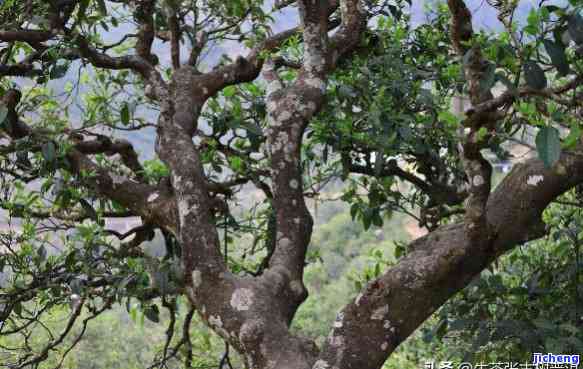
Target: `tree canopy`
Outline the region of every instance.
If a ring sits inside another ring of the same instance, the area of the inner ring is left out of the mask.
[[[552,233],[556,240],[579,240],[579,219],[574,212],[560,221],[542,213],[579,205],[583,178],[583,21],[581,0],[552,5],[542,2],[521,15],[518,1],[487,1],[497,14],[496,33],[476,28],[471,8],[462,0],[437,5],[426,23],[413,25],[408,1],[312,0],[287,1],[85,0],[5,0],[0,2],[0,177],[3,189],[0,200],[6,225],[0,235],[0,270],[5,276],[0,287],[0,336],[23,338],[0,359],[9,368],[36,367],[59,349],[60,365],[93,319],[117,305],[138,306],[144,317],[158,323],[164,310],[170,315],[166,343],[153,368],[179,358],[185,367],[193,367],[192,339],[188,330],[195,314],[238,353],[248,368],[317,369],[379,369],[400,344],[451,298],[445,313],[481,317],[496,293],[477,295],[466,289],[464,300],[454,296],[506,253],[523,244]],[[384,270],[377,269],[357,286],[361,289],[338,313],[322,346],[289,327],[307,295],[304,279],[314,222],[309,208],[331,185],[349,206],[351,218],[366,228],[382,226],[395,212],[411,215],[428,234],[397,248],[397,260]],[[57,333],[46,327],[47,340],[34,339],[31,332],[54,308],[70,308],[65,328]],[[516,145],[532,149],[536,155],[518,162],[500,180],[492,166],[509,161]],[[189,302],[181,328],[175,317],[181,296]],[[154,239],[162,240],[165,251],[159,256],[145,246]],[[483,283],[495,291],[504,277],[512,285],[514,277],[498,276]],[[523,258],[505,259],[504,266],[528,268]],[[578,280],[554,281],[556,288],[578,288]],[[490,313],[510,322],[512,309]],[[536,347],[538,340],[524,339],[518,347]],[[554,265],[569,265],[561,253]],[[521,325],[507,323],[503,328],[519,330]],[[120,230],[115,220],[132,226]]]

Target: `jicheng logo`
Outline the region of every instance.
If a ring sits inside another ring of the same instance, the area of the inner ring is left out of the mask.
[[[533,365],[548,364],[571,364],[572,367],[578,367],[580,358],[579,355],[568,355],[560,354],[562,355],[557,354],[557,355],[550,353],[545,354],[539,353],[533,353]]]

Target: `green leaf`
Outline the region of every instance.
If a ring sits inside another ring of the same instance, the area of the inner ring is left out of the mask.
[[[568,18],[568,32],[570,36],[576,44],[581,45],[583,44],[583,17],[579,13],[575,13]]]
[[[370,228],[372,221],[372,214],[371,209],[366,209],[362,214],[362,219],[364,230],[366,231]]]
[[[51,69],[49,73],[49,79],[53,80],[63,78],[66,74],[69,68],[69,64],[63,64],[59,65],[54,65]]]
[[[448,321],[446,319],[442,319],[435,328],[433,334],[440,339],[442,339],[445,335],[447,332],[448,325]]]
[[[476,138],[478,142],[482,141],[486,136],[488,132],[487,128],[485,127],[481,127],[478,131],[476,135]]]
[[[227,160],[229,160],[230,167],[236,172],[238,172],[242,170],[243,168],[243,161],[240,157],[234,156],[235,157],[231,157]]]
[[[159,311],[157,305],[150,305],[148,306],[147,306],[143,312],[144,312],[145,317],[149,320],[153,322],[158,323],[160,322]]]
[[[228,98],[233,97],[237,91],[235,87],[233,86],[229,86],[223,89],[223,95]]]
[[[537,11],[536,9],[532,8],[529,13],[528,17],[527,18],[527,25],[524,29],[526,32],[532,35],[536,35],[539,33],[540,25],[540,16]]]
[[[542,127],[538,133],[535,140],[539,158],[542,160],[546,167],[550,168],[557,162],[560,156],[561,150],[561,144],[559,135],[559,131],[553,127]]]
[[[375,209],[372,213],[372,222],[375,226],[380,227],[382,227],[384,223],[382,218],[378,209]]]
[[[152,272],[152,276],[155,281],[156,288],[157,288],[162,295],[166,295],[169,291],[169,275],[167,270],[163,270],[162,269]]]
[[[577,124],[573,124],[571,127],[569,135],[565,138],[563,144],[563,148],[573,148],[577,143],[582,136],[583,131],[582,133],[581,127]]]
[[[380,177],[382,173],[384,166],[385,157],[382,151],[377,151],[376,153],[376,157],[374,166],[375,176]]]
[[[438,115],[438,119],[441,121],[446,123],[449,127],[454,128],[458,127],[461,121],[461,120],[458,116],[447,110],[443,111],[441,111]]]
[[[496,76],[498,81],[499,81],[505,85],[505,86],[508,90],[513,96],[518,97],[518,91],[515,85],[509,80],[505,74],[501,73],[497,73]]]
[[[47,163],[54,163],[54,162],[56,158],[56,148],[55,144],[51,141],[48,142],[42,145],[41,150],[42,155],[44,159]]]
[[[69,284],[69,288],[70,288],[72,293],[76,294],[81,295],[83,291],[82,281],[80,279],[76,278],[74,278]]]
[[[261,127],[254,123],[244,121],[240,123],[240,126],[244,128],[246,130],[253,135],[258,136],[263,136],[263,132]]]
[[[130,306],[129,307],[129,311],[131,320],[135,323],[137,323],[137,308]]]
[[[1,127],[4,123],[8,114],[8,110],[4,104],[0,105],[0,125]]]
[[[129,125],[130,121],[130,112],[129,105],[126,103],[124,103],[120,113],[120,118],[123,125]]]
[[[13,305],[12,309],[17,316],[21,316],[22,314],[22,306],[21,302],[18,302]]]
[[[539,329],[556,332],[557,328],[557,325],[551,321],[547,320],[543,318],[538,318],[534,320],[533,321],[533,322]]]
[[[86,18],[87,9],[89,5],[90,1],[91,0],[81,0],[79,3],[79,7],[77,12],[77,16],[79,21],[84,21]]]
[[[105,2],[105,0],[96,0],[97,5],[99,13],[103,16],[106,16],[107,14],[107,8]]]
[[[350,210],[350,214],[353,221],[357,215],[360,209],[359,208],[359,204],[357,203],[353,203],[351,206]]]
[[[543,89],[547,87],[547,80],[544,72],[540,66],[536,62],[532,61],[527,61],[524,65],[525,80],[528,86],[534,89],[539,90]]]
[[[37,254],[41,262],[46,260],[47,256],[47,251],[44,245],[41,245],[37,250]]]
[[[94,209],[92,205],[88,203],[85,199],[80,199],[79,202],[86,213],[89,217],[91,219],[94,221],[98,221],[98,215],[96,211]]]
[[[543,7],[548,13],[558,12],[557,11],[561,10],[561,8],[557,6],[551,5],[548,5]]]
[[[497,66],[492,63],[488,63],[488,65],[485,70],[482,76],[481,77],[479,85],[480,93],[484,93],[490,90],[494,85],[496,81],[496,67]]]
[[[252,83],[249,83],[245,85],[246,90],[250,92],[254,97],[260,97],[262,94],[262,92],[260,88],[256,85]]]
[[[565,52],[565,48],[562,44],[554,42],[550,40],[544,40],[543,42],[546,50],[550,57],[553,64],[557,69],[560,76],[566,76],[570,71],[569,64]]]

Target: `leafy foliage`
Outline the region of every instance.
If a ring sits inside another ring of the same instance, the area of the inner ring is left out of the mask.
[[[531,352],[580,352],[583,347],[583,336],[580,328],[583,323],[581,314],[583,307],[582,293],[581,226],[581,210],[578,206],[561,207],[561,203],[579,204],[579,195],[571,193],[545,212],[545,220],[551,230],[548,237],[522,247],[505,256],[499,263],[484,273],[439,312],[439,321],[433,330],[427,330],[428,339],[434,337],[447,343],[450,355],[461,360],[492,362],[510,357],[517,361],[531,360]]]
[[[6,139],[0,148],[0,204],[8,226],[0,235],[0,344],[13,347],[1,360],[19,368],[49,360],[56,367],[78,343],[89,322],[116,311],[102,323],[130,317],[158,335],[155,354],[145,355],[155,365],[210,365],[223,349],[181,298],[193,277],[184,274],[183,249],[173,228],[161,223],[149,205],[163,200],[162,211],[170,207],[178,180],[151,141],[164,129],[153,122],[164,107],[157,103],[153,84],[143,77],[152,71],[160,72],[159,84],[180,84],[172,76],[181,67],[180,51],[188,46],[189,73],[198,76],[225,70],[224,79],[231,78],[229,67],[251,68],[267,60],[274,61],[282,85],[291,85],[300,78],[305,41],[293,31],[274,47],[265,47],[254,61],[222,55],[218,60],[203,57],[232,42],[249,49],[273,42],[274,17],[279,15],[262,1],[160,1],[149,9],[132,1],[79,0],[70,2],[5,0],[0,3],[0,96],[0,127]],[[292,325],[322,344],[330,324],[342,303],[393,266],[410,251],[402,243],[403,214],[412,217],[426,232],[465,219],[470,188],[482,185],[468,174],[464,145],[475,144],[476,152],[489,152],[489,162],[508,164],[516,144],[535,149],[548,170],[562,170],[555,164],[581,141],[581,77],[583,73],[582,2],[573,0],[560,6],[542,4],[531,9],[524,23],[515,22],[516,3],[495,2],[503,28],[499,33],[479,32],[468,42],[452,43],[451,13],[441,4],[427,23],[413,27],[405,2],[367,2],[370,30],[353,56],[340,58],[326,88],[327,103],[310,122],[298,153],[301,184],[295,182],[312,208],[338,213],[319,223],[307,256],[306,278],[312,294]],[[431,352],[421,339],[434,344],[440,356],[495,360],[509,354],[527,359],[527,351],[581,351],[580,203],[579,194],[569,194],[567,207],[554,206],[545,214],[552,236],[508,255],[437,313],[435,326],[426,326],[395,357],[399,368]],[[270,150],[269,81],[239,75],[216,92],[200,91],[207,98],[193,141],[208,189],[211,224],[220,231],[221,256],[232,275],[260,276],[266,270],[281,232],[276,223]],[[127,232],[110,228],[112,220],[140,216],[140,223]],[[140,201],[119,183],[149,192],[142,213],[135,210]],[[498,105],[487,109],[477,100],[468,108],[464,96],[477,94]],[[346,204],[327,207],[320,201],[329,194]],[[82,368],[82,359],[70,358],[68,364]],[[333,10],[329,27],[333,28],[340,11]],[[21,91],[16,103],[9,98],[15,90]],[[170,44],[169,59],[159,51]],[[62,328],[63,337],[53,335],[54,327]],[[13,41],[4,30],[20,34]],[[288,135],[274,141],[287,145]],[[67,320],[63,327],[52,316]],[[100,365],[112,368],[114,359]],[[315,321],[325,316],[327,325]]]

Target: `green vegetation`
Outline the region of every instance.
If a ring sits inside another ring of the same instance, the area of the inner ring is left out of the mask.
[[[476,28],[470,1],[454,0],[436,4],[423,24],[412,25],[410,0],[371,1],[155,0],[0,0],[0,349],[0,369],[211,369],[418,369],[427,361],[528,362],[533,352],[582,353],[583,344],[583,1],[531,4],[523,15],[520,1],[486,0],[497,18],[496,31]],[[242,56],[215,55],[222,47]]]

